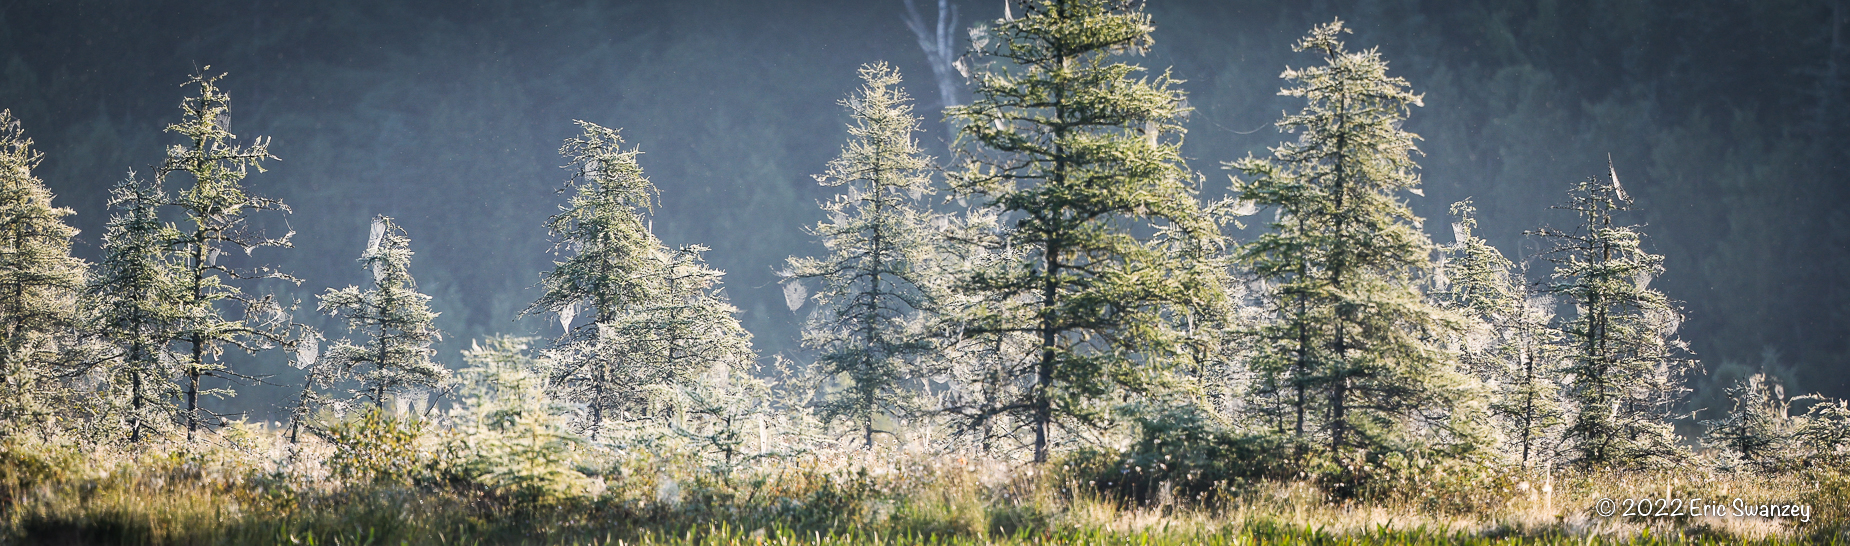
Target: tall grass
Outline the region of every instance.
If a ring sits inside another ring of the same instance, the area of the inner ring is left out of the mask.
[[[594,493],[537,505],[498,496],[489,489],[437,475],[411,480],[342,481],[321,464],[332,448],[312,440],[293,447],[268,430],[240,428],[192,446],[164,443],[113,449],[15,441],[0,446],[0,541],[13,544],[1222,544],[1736,544],[1850,543],[1850,478],[1829,470],[1771,475],[1731,474],[1699,469],[1645,473],[1505,474],[1363,500],[1337,500],[1303,481],[1222,484],[1216,494],[1190,498],[1160,494],[1132,502],[1101,493],[1091,479],[1058,462],[1038,467],[1017,461],[893,448],[869,452],[856,449],[825,450],[720,469],[687,457],[641,452],[608,457],[586,470],[604,485]],[[1598,498],[1660,498],[1664,496],[1810,504],[1811,522],[1745,517],[1599,518],[1591,509]]]

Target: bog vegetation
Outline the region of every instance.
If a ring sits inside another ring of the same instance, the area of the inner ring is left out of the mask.
[[[208,71],[191,77],[168,159],[147,179],[131,171],[116,188],[97,264],[72,258],[68,215],[31,171],[40,159],[16,121],[0,112],[0,531],[9,542],[244,543],[1132,543],[1617,541],[1845,541],[1850,513],[1850,407],[1753,374],[1728,391],[1733,407],[1699,423],[1678,412],[1695,359],[1678,337],[1679,303],[1649,286],[1664,266],[1625,215],[1632,202],[1615,167],[1564,188],[1557,221],[1530,232],[1546,252],[1514,262],[1478,236],[1471,202],[1452,204],[1451,243],[1434,243],[1407,204],[1420,196],[1418,136],[1401,128],[1423,98],[1374,51],[1349,48],[1341,21],[1315,27],[1296,45],[1304,64],[1284,71],[1282,94],[1304,102],[1276,123],[1290,140],[1208,177],[1179,155],[1189,110],[1179,81],[1133,63],[1152,42],[1153,22],[1133,3],[1105,0],[1020,1],[1008,17],[971,28],[972,52],[943,60],[968,75],[973,100],[944,111],[961,136],[948,159],[929,158],[913,137],[921,122],[896,70],[876,62],[861,69],[864,85],[841,101],[852,117],[844,147],[816,180],[840,193],[821,204],[829,219],[807,228],[828,252],[789,259],[779,273],[814,360],[760,359],[698,244],[670,246],[650,231],[658,192],[617,130],[586,122],[562,147],[568,200],[545,222],[557,260],[525,314],[557,318],[560,336],[475,339],[459,371],[434,360],[435,316],[413,277],[414,239],[389,217],[376,217],[356,263],[373,280],[296,302],[269,292],[295,279],[257,264],[258,250],[289,247],[292,233],[265,233],[252,218],[289,213],[286,204],[254,194],[244,179],[273,161],[263,137],[242,143],[228,131],[230,101]],[[307,374],[284,420],[257,422],[217,412],[203,377],[255,382],[228,354],[279,351]],[[1600,514],[1600,498],[1806,506],[1803,518],[1715,514],[1669,517]],[[325,312],[344,330],[320,333],[295,317]],[[1229,238],[1228,226],[1264,226],[1251,241]]]

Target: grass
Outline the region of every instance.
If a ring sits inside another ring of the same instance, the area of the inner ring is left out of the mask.
[[[1850,477],[1829,471],[1775,475],[1730,474],[1700,469],[1639,473],[1524,475],[1515,473],[1362,501],[1339,501],[1308,482],[1271,482],[1225,485],[1210,496],[1154,495],[1148,502],[1128,502],[1100,493],[1085,478],[1057,463],[1041,467],[1000,460],[895,449],[871,453],[850,449],[759,461],[721,474],[686,457],[638,456],[593,461],[589,468],[602,480],[594,492],[540,501],[521,501],[439,475],[392,483],[342,483],[321,464],[330,448],[309,442],[293,451],[275,433],[242,428],[193,446],[161,444],[128,449],[21,443],[0,444],[0,544],[585,544],[589,545],[898,544],[1309,544],[1850,544]],[[1599,498],[1662,498],[1666,496],[1809,504],[1811,522],[1752,517],[1601,518],[1592,510]]]

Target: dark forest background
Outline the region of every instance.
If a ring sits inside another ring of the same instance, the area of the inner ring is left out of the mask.
[[[76,215],[79,255],[94,259],[105,219],[106,189],[132,168],[147,174],[177,137],[161,129],[177,120],[186,76],[209,64],[232,96],[233,131],[244,139],[271,136],[278,161],[246,182],[256,193],[285,200],[295,214],[265,219],[271,231],[297,230],[294,248],[233,257],[278,266],[306,282],[267,286],[306,303],[299,315],[313,324],[313,294],[371,279],[356,261],[374,213],[396,217],[413,238],[413,273],[441,315],[439,357],[455,365],[471,340],[502,332],[557,336],[556,321],[512,318],[539,294],[533,286],[552,259],[542,221],[562,204],[559,142],[577,131],[573,118],[621,128],[662,193],[653,228],[668,245],[704,243],[761,354],[806,359],[796,351],[798,317],[786,309],[772,269],[788,255],[817,255],[821,247],[801,230],[823,217],[815,203],[828,194],[812,180],[845,141],[846,112],[835,103],[857,86],[856,66],[881,59],[899,66],[928,121],[942,105],[924,55],[903,23],[901,0],[604,2],[157,1],[6,0],[0,6],[0,108],[10,108],[47,157],[37,173]],[[1339,17],[1355,30],[1351,47],[1376,47],[1427,101],[1407,125],[1423,137],[1425,197],[1412,203],[1436,242],[1449,242],[1445,205],[1470,196],[1480,210],[1481,233],[1514,259],[1534,253],[1521,231],[1574,220],[1548,207],[1564,200],[1570,183],[1605,171],[1608,153],[1638,205],[1627,220],[1646,225],[1646,248],[1666,256],[1666,274],[1652,285],[1685,304],[1682,332],[1706,367],[1690,408],[1726,409],[1718,386],[1762,368],[1800,390],[1850,396],[1850,228],[1844,62],[1850,61],[1845,2],[1772,0],[1432,1],[1409,0],[1152,2],[1157,42],[1145,66],[1173,68],[1194,107],[1184,152],[1215,193],[1228,188],[1221,164],[1286,139],[1270,126],[1293,101],[1276,96],[1282,69],[1314,62],[1289,50],[1311,25]],[[290,390],[250,386],[232,404],[269,417]],[[961,26],[1002,16],[1002,0],[960,1]],[[300,380],[279,358],[257,357],[252,364],[281,384]],[[946,126],[929,122],[925,148],[946,157]]]

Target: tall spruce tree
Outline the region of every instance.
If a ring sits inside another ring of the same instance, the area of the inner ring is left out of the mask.
[[[634,382],[644,359],[626,350],[628,346],[612,336],[649,299],[657,296],[663,244],[650,233],[645,214],[651,209],[657,192],[636,161],[640,150],[623,150],[619,131],[578,120],[582,134],[566,141],[559,152],[571,162],[565,167],[573,171],[569,187],[575,193],[559,213],[548,219],[546,226],[557,239],[554,251],[567,254],[542,280],[543,295],[522,314],[557,313],[565,332],[548,352],[553,368],[547,381],[568,400],[584,404],[588,415],[577,424],[594,440],[605,427],[605,421],[626,412],[639,412],[647,405],[642,384]],[[590,322],[572,325],[580,307],[590,312]]]
[[[187,289],[180,306],[183,314],[173,340],[187,344],[184,363],[186,419],[189,441],[203,422],[209,424],[220,416],[199,406],[200,395],[228,396],[235,393],[227,389],[201,389],[201,378],[241,379],[249,376],[229,369],[222,359],[227,344],[252,353],[287,341],[288,317],[273,297],[252,295],[228,281],[270,278],[294,280],[267,267],[240,269],[219,263],[220,256],[235,246],[248,254],[261,247],[288,247],[293,231],[278,238],[267,238],[250,226],[250,214],[259,211],[290,212],[281,201],[249,194],[241,183],[251,167],[262,173],[261,161],[275,158],[267,151],[268,139],[259,137],[247,148],[231,143],[229,97],[215,85],[220,76],[208,76],[203,72],[192,76],[185,85],[197,87],[198,95],[182,101],[183,120],[166,129],[184,136],[188,143],[170,147],[156,177],[164,187],[170,177],[181,173],[192,179],[192,185],[177,192],[172,202],[184,216],[182,237],[174,244],[185,265]],[[228,317],[229,307],[241,307],[241,317]]]
[[[1495,248],[1473,233],[1476,227],[1475,209],[1469,199],[1452,204],[1454,243],[1445,246],[1435,296],[1466,318],[1459,358],[1465,370],[1486,382],[1492,390],[1491,410],[1507,433],[1504,441],[1525,469],[1538,460],[1552,460],[1552,455],[1539,452],[1555,444],[1562,415],[1557,365],[1559,334],[1548,324],[1553,314],[1553,299],[1537,292],[1526,280],[1526,268],[1517,268]]]
[[[874,421],[879,415],[902,416],[911,413],[917,405],[901,382],[918,372],[913,362],[933,349],[921,313],[931,307],[933,234],[929,226],[931,214],[914,203],[930,190],[929,159],[921,155],[912,133],[920,130],[897,71],[882,63],[862,66],[859,73],[865,84],[855,97],[841,102],[851,111],[850,142],[817,180],[826,187],[846,187],[847,192],[821,205],[831,218],[811,230],[830,252],[825,258],[790,258],[786,275],[795,281],[818,279],[823,287],[813,296],[825,307],[804,325],[803,344],[818,351],[818,371],[828,377],[846,377],[846,384],[822,403],[823,419],[842,419],[859,425],[864,446],[872,448],[877,429]]]
[[[668,416],[707,371],[720,364],[743,370],[754,360],[748,336],[717,286],[721,273],[705,266],[698,256],[706,248],[692,245],[671,251],[649,231],[646,215],[656,192],[636,161],[639,150],[623,150],[619,132],[580,120],[584,133],[566,142],[560,151],[570,162],[572,199],[546,223],[557,240],[555,251],[566,255],[542,280],[543,295],[522,314],[556,313],[567,332],[547,352],[551,388],[587,411],[575,424],[594,440],[615,422],[639,424]],[[590,322],[573,326],[580,308],[593,313]]]
[[[180,356],[170,353],[170,343],[184,318],[182,303],[186,298],[188,285],[183,263],[171,248],[182,236],[178,229],[159,218],[159,210],[167,201],[158,185],[138,179],[133,171],[111,190],[109,206],[116,211],[109,220],[101,249],[103,255],[84,293],[91,331],[115,348],[115,354],[107,360],[107,383],[105,399],[114,407],[131,441],[138,441],[151,434],[158,434],[185,420],[175,405],[181,394],[175,381],[182,373]]]
[[[62,221],[74,211],[52,205],[53,194],[31,172],[42,159],[9,111],[0,109],[0,436],[29,429],[45,429],[61,382],[57,381],[80,347],[77,336],[79,321],[75,303],[84,283],[86,263],[70,255],[70,241],[78,232]]]
[[[1275,320],[1257,330],[1262,346],[1254,360],[1257,394],[1274,400],[1274,424],[1297,442],[1301,451],[1317,449],[1345,470],[1393,453],[1410,454],[1476,445],[1461,408],[1467,382],[1438,341],[1455,327],[1445,312],[1427,302],[1414,281],[1428,270],[1433,245],[1419,229],[1420,221],[1397,195],[1400,191],[1418,192],[1415,135],[1400,129],[1411,107],[1422,103],[1402,79],[1386,76],[1387,67],[1376,51],[1348,52],[1337,38],[1347,30],[1339,20],[1315,28],[1293,48],[1318,54],[1324,64],[1304,69],[1287,69],[1281,77],[1296,84],[1280,94],[1304,98],[1308,105],[1276,123],[1282,131],[1299,133],[1297,140],[1274,147],[1270,158],[1248,157],[1231,165],[1250,179],[1236,186],[1243,200],[1277,208],[1270,230],[1240,248],[1241,259],[1269,284]],[[1345,484],[1353,471],[1342,470]]]
[[[964,320],[966,337],[1023,331],[1037,339],[1034,358],[999,371],[998,380],[1032,384],[1020,396],[985,411],[1018,414],[1032,428],[1034,461],[1046,462],[1057,426],[1102,426],[1110,415],[1107,395],[1124,388],[1139,392],[1162,372],[1175,334],[1165,327],[1164,313],[1177,304],[1206,298],[1207,285],[1196,281],[1146,230],[1152,226],[1193,234],[1213,231],[1217,226],[1199,210],[1190,172],[1179,157],[1183,97],[1166,74],[1152,79],[1135,77],[1143,69],[1119,60],[1121,54],[1142,52],[1152,44],[1150,18],[1131,2],[1108,0],[1019,1],[1022,17],[995,21],[976,45],[987,60],[979,66],[972,103],[949,110],[970,153],[964,167],[952,176],[954,187],[964,194],[983,197],[1007,217],[1003,244],[1023,250],[1018,259],[1002,267],[981,270],[958,282],[962,290],[983,295]]]
[[[329,346],[320,356],[316,368],[334,372],[321,374],[324,378],[353,377],[360,385],[351,398],[371,400],[376,408],[383,409],[387,396],[406,389],[435,388],[442,385],[448,374],[441,364],[433,360],[436,351],[430,345],[441,339],[441,333],[432,325],[438,315],[429,309],[430,296],[418,292],[416,282],[408,270],[412,254],[408,234],[389,217],[379,216],[372,221],[367,247],[358,262],[372,273],[373,285],[369,291],[354,286],[330,290],[319,296],[318,310],[343,320],[348,333],[363,336],[359,342],[343,339]]]
[[[1547,290],[1573,303],[1578,314],[1563,325],[1570,363],[1564,371],[1572,380],[1568,393],[1577,407],[1564,435],[1575,452],[1573,462],[1585,468],[1634,468],[1668,464],[1684,451],[1670,421],[1685,392],[1684,379],[1695,368],[1685,343],[1673,336],[1683,317],[1672,301],[1647,285],[1663,271],[1663,257],[1643,251],[1638,229],[1614,223],[1614,213],[1629,210],[1632,201],[1620,184],[1615,170],[1609,168],[1608,179],[1589,178],[1574,186],[1567,204],[1555,207],[1579,215],[1579,224],[1567,231],[1545,227],[1534,232],[1554,244],[1544,255],[1556,265]]]

